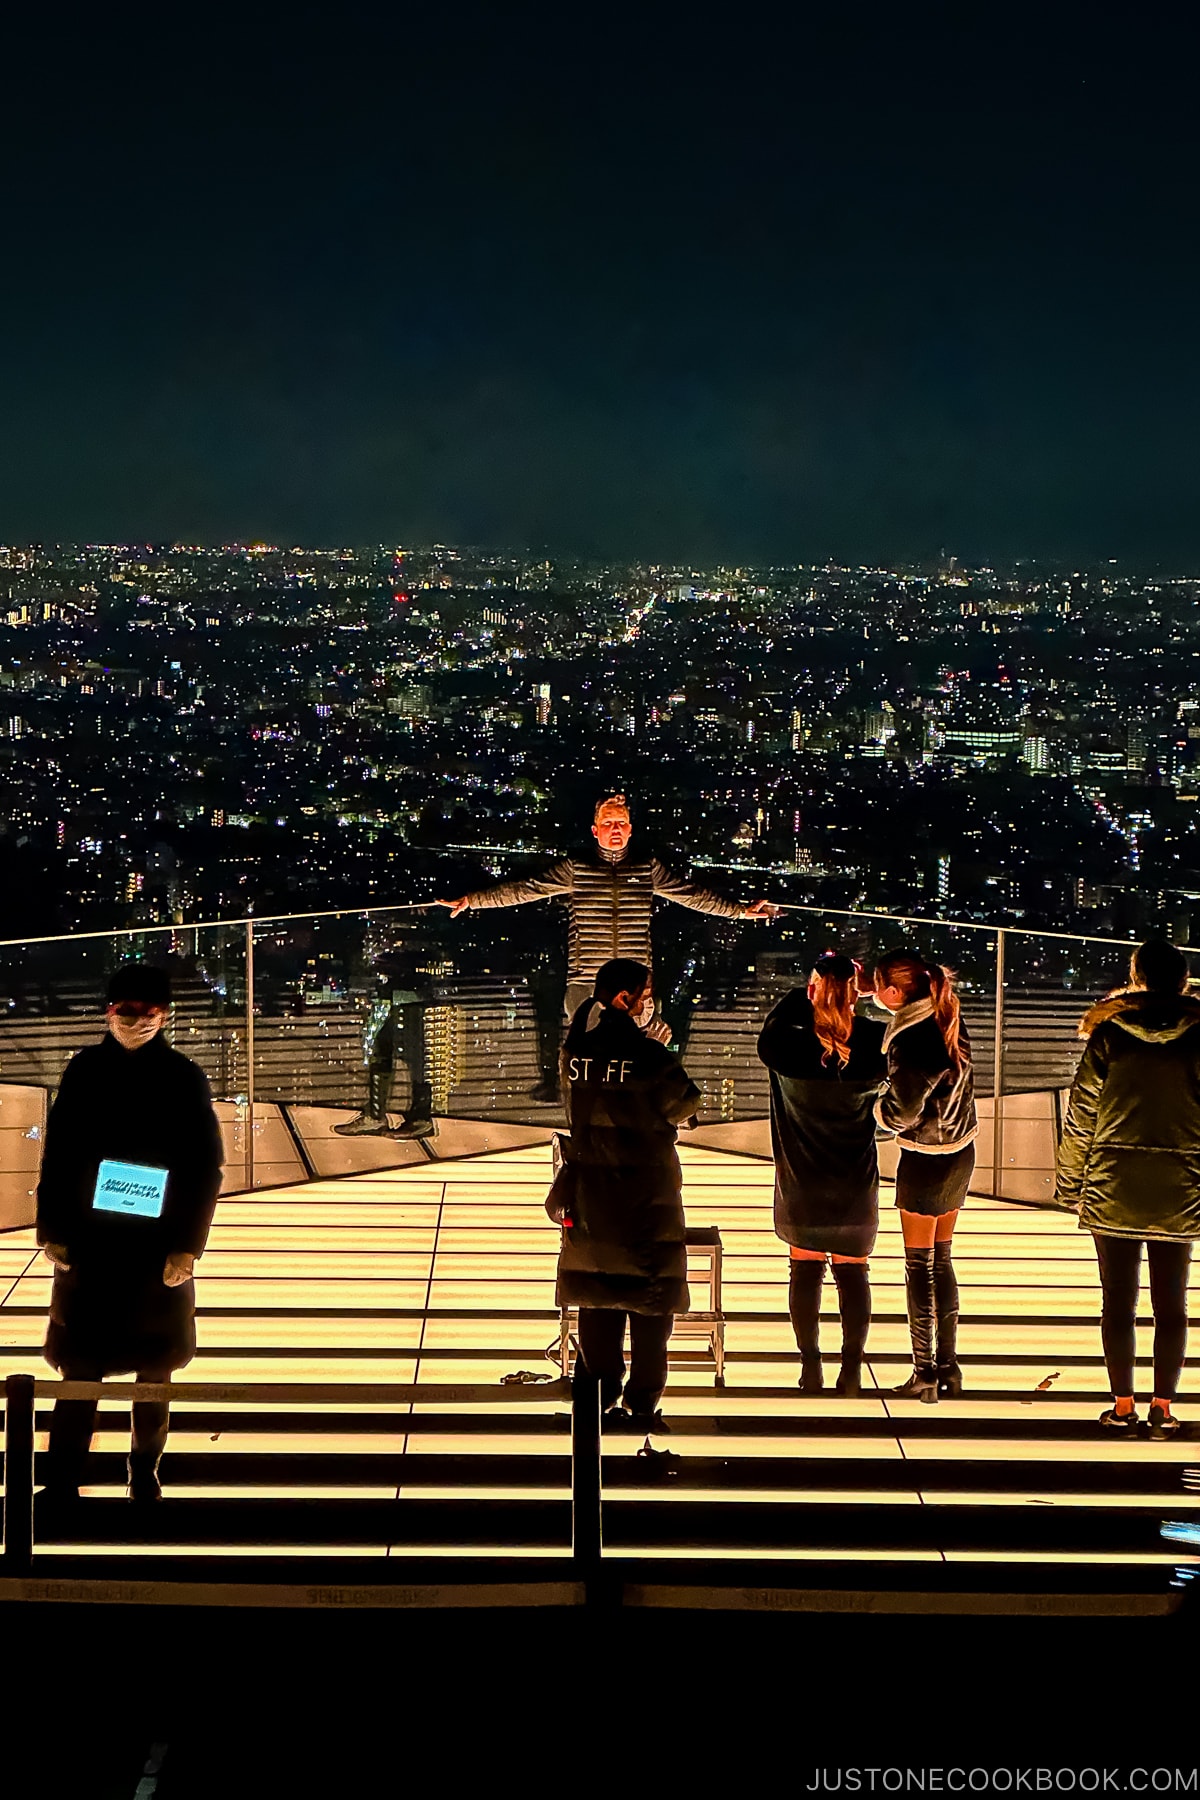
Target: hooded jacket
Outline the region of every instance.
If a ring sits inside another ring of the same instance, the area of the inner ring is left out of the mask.
[[[68,1267],[55,1267],[45,1356],[57,1368],[65,1360],[98,1365],[105,1375],[156,1367],[181,1368],[194,1353],[194,1280],[168,1289],[162,1277],[167,1256],[183,1251],[199,1257],[204,1249],[220,1185],[223,1156],[220,1132],[203,1071],[158,1035],[137,1050],[128,1051],[110,1035],[78,1053],[67,1066],[48,1118],[37,1201],[37,1241],[66,1247]],[[128,1217],[95,1211],[92,1203],[101,1160],[147,1165],[168,1170],[162,1213],[158,1218]]]
[[[1087,1043],[1072,1088],[1057,1162],[1057,1198],[1078,1208],[1082,1228],[1104,1235],[1181,1241],[1200,1237],[1200,1002],[1190,997],[1127,990],[1109,997],[1090,1011],[1079,1028]]]
[[[564,1227],[558,1269],[558,1304],[662,1315],[686,1311],[689,1305],[681,1173],[676,1146],[676,1125],[692,1116],[703,1101],[701,1091],[666,1047],[646,1037],[626,1012],[587,1000],[573,1018],[563,1053],[563,1081],[570,1136],[547,1210]]]
[[[758,1041],[758,1055],[770,1072],[772,1141],[775,1167],[774,1220],[777,1235],[788,1245],[858,1257],[871,1254],[878,1223],[878,1166],[873,1106],[886,1074],[883,1022],[856,1016],[851,1029],[849,1060],[843,1065],[835,1053],[827,1056],[815,1030],[812,1004],[804,987],[786,995],[768,1016]]]
[[[964,1020],[960,1025],[961,1064],[956,1068],[949,1055],[929,997],[904,1006],[892,1015],[883,1040],[887,1061],[888,1086],[874,1108],[876,1119],[883,1127],[895,1133],[902,1149],[928,1154],[953,1154],[965,1148],[977,1136],[978,1124],[974,1101],[971,1044]]]

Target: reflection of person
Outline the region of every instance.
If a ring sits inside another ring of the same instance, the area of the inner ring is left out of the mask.
[[[366,1106],[355,1117],[333,1129],[340,1135],[384,1135],[394,1138],[427,1138],[436,1134],[432,1111],[433,1092],[428,1070],[424,1013],[430,999],[430,986],[421,951],[405,941],[374,949],[375,991],[364,1021],[363,1044],[368,1086]],[[389,1126],[388,1111],[398,1055],[409,1072],[411,1091],[409,1105],[397,1127]]]
[[[875,998],[893,1015],[884,1038],[889,1084],[876,1106],[877,1122],[897,1135],[901,1147],[895,1186],[905,1246],[905,1286],[915,1369],[896,1393],[929,1402],[962,1394],[962,1378],[957,1359],[958,1287],[952,1259],[952,1234],[974,1170],[977,1128],[970,1043],[950,971],[901,949],[881,957],[875,969]]]
[[[1192,1243],[1200,1234],[1200,1177],[1196,1166],[1200,1137],[1200,1003],[1188,993],[1188,969],[1184,954],[1164,940],[1145,942],[1132,956],[1130,985],[1091,1008],[1079,1027],[1086,1046],[1073,1084],[1058,1157],[1057,1196],[1078,1209],[1081,1227],[1093,1233],[1102,1287],[1102,1341],[1114,1405],[1100,1416],[1103,1426],[1128,1435],[1139,1425],[1134,1396],[1136,1315],[1143,1243],[1147,1252],[1153,1319],[1153,1399],[1148,1417],[1151,1438],[1174,1437],[1179,1427],[1171,1409],[1183,1363],[1187,1332],[1187,1290]]]
[[[875,1243],[878,1221],[878,1168],[874,1104],[885,1075],[882,1022],[856,1016],[859,971],[851,958],[830,951],[818,958],[807,986],[789,992],[769,1014],[758,1041],[758,1054],[770,1072],[776,1232],[790,1247],[789,1311],[801,1357],[801,1390],[816,1393],[824,1387],[818,1339],[820,1303],[827,1254],[832,1266],[842,1324],[841,1370],[836,1385],[840,1395],[858,1396],[871,1308],[868,1259]]]
[[[117,970],[108,988],[108,1036],[77,1054],[67,1067],[47,1121],[37,1207],[37,1238],[55,1267],[45,1357],[67,1380],[90,1381],[135,1372],[139,1381],[167,1381],[195,1355],[194,1263],[204,1250],[221,1180],[222,1141],[204,1073],[160,1036],[171,1000],[167,974],[134,962]],[[95,1402],[75,1400],[56,1403],[50,1429],[48,1486],[60,1499],[77,1495],[95,1422]],[[160,1216],[126,1216],[93,1208],[100,1164],[109,1160],[167,1174]],[[157,1469],[169,1428],[166,1403],[140,1402],[133,1406],[133,1443],[129,1462],[130,1496],[135,1502],[161,1498]]]
[[[563,859],[541,876],[504,882],[442,903],[456,916],[467,909],[501,908],[551,899],[564,901],[569,910],[569,951],[565,1007],[567,1018],[591,995],[596,973],[605,961],[620,956],[651,965],[651,913],[656,896],[703,913],[733,919],[768,919],[779,910],[763,899],[746,906],[724,899],[672,873],[656,856],[639,861],[629,854],[633,827],[624,795],[612,795],[596,804],[592,833],[597,845],[596,857]]]
[[[702,1096],[677,1059],[635,1023],[650,990],[646,964],[614,958],[598,970],[593,997],[581,1004],[568,1030],[562,1061],[570,1137],[547,1209],[563,1228],[557,1292],[559,1306],[579,1308],[579,1352],[586,1369],[599,1380],[604,1410],[618,1407],[625,1375],[624,1340],[628,1321],[632,1357],[623,1408],[641,1430],[659,1429],[658,1405],[667,1379],[667,1347],[675,1314],[689,1305],[681,1171],[676,1146],[676,1127],[696,1113]]]

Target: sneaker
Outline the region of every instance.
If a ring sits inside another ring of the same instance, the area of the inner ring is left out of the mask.
[[[814,1360],[802,1360],[802,1372],[798,1384],[801,1392],[807,1394],[823,1393],[824,1388],[823,1367],[819,1358]]]
[[[364,1112],[360,1112],[357,1116],[342,1124],[333,1126],[334,1132],[339,1135],[355,1136],[360,1135],[382,1135],[388,1132],[388,1123],[386,1117],[375,1118]]]
[[[1139,1426],[1140,1422],[1136,1409],[1131,1409],[1127,1412],[1119,1412],[1113,1407],[1100,1414],[1100,1424],[1108,1429],[1117,1433],[1130,1434]]]
[[[1148,1418],[1148,1434],[1151,1439],[1161,1441],[1175,1436],[1180,1431],[1180,1422],[1168,1409],[1155,1405],[1150,1408]]]
[[[861,1397],[862,1390],[861,1381],[861,1370],[857,1367],[843,1366],[837,1378],[835,1385],[836,1394],[841,1397]]]
[[[437,1128],[433,1118],[411,1118],[405,1115],[398,1126],[387,1130],[386,1135],[394,1139],[412,1140],[427,1139],[436,1135]]]
[[[527,1097],[536,1102],[548,1104],[558,1104],[561,1098],[560,1088],[557,1080],[545,1077],[529,1090]]]

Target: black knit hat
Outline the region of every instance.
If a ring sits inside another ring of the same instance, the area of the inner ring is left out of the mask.
[[[130,1001],[144,1005],[166,1008],[171,1004],[170,980],[166,971],[140,962],[127,962],[116,969],[109,982],[107,992],[107,1004],[112,1005]]]

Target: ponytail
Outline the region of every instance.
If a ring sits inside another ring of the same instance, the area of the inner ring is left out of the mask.
[[[964,1060],[960,1045],[961,1006],[956,992],[952,973],[941,965],[933,965],[930,970],[930,988],[935,1020],[942,1034],[948,1055],[955,1069],[960,1070]]]
[[[835,1054],[841,1067],[845,1067],[851,1056],[850,1042],[858,994],[858,968],[848,956],[827,951],[818,959],[809,982],[815,1033],[823,1049],[822,1064],[826,1067]]]
[[[886,954],[876,965],[877,980],[899,987],[908,1003],[928,998],[932,999],[934,1020],[941,1032],[949,1059],[956,1071],[961,1069],[965,1059],[960,1043],[961,1007],[954,985],[954,973],[941,965],[927,963],[917,952],[898,950]]]

